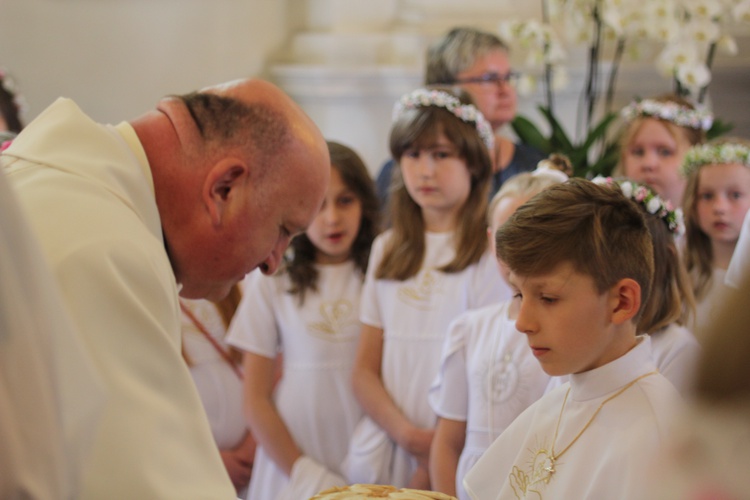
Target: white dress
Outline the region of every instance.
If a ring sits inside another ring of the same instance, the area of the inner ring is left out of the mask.
[[[712,276],[707,289],[702,299],[698,300],[696,304],[696,313],[688,326],[689,330],[694,333],[699,342],[704,343],[711,334],[711,330],[720,320],[720,310],[722,306],[726,301],[726,295],[731,288],[726,285],[725,280],[726,270],[718,268],[713,268]]]
[[[318,292],[307,291],[303,307],[299,305],[298,296],[287,293],[291,285],[288,275],[281,272],[269,278],[258,272],[250,274],[244,282],[243,298],[229,329],[228,342],[243,350],[274,359],[279,352],[283,352],[283,374],[274,394],[275,404],[293,438],[304,454],[335,473],[340,475],[340,465],[348,448],[349,438],[362,413],[351,388],[351,375],[361,326],[358,321],[359,301],[363,279],[352,261],[343,264],[319,266]],[[258,446],[248,496],[252,500],[273,500],[288,486],[289,478]],[[318,491],[310,491],[308,497]]]
[[[644,335],[637,345],[623,356],[601,367],[583,373],[570,375],[569,382],[548,393],[517,418],[490,447],[465,477],[464,486],[473,500],[520,499],[549,500],[592,499],[637,499],[645,477],[653,465],[652,461],[667,435],[674,416],[682,408],[682,400],[673,385],[659,372],[643,377],[617,396],[617,392],[639,377],[657,370],[651,356],[651,340]],[[554,465],[554,473],[550,476],[546,469],[550,464],[547,458],[553,449],[558,455],[567,448]],[[570,389],[564,409],[561,413],[568,389]],[[559,423],[557,440],[553,441]]]
[[[742,285],[744,281],[750,279],[750,210],[745,216],[738,240],[731,258],[725,277],[725,284],[734,288],[738,288]]]
[[[515,418],[544,394],[552,378],[544,372],[530,350],[526,336],[515,329],[515,322],[508,317],[509,301],[475,310],[466,312],[453,321],[444,345],[442,363],[439,374],[430,390],[429,398],[431,406],[440,417],[466,422],[466,437],[456,473],[456,486],[459,499],[465,500],[469,497],[462,486],[462,479],[490,445]]]
[[[183,348],[190,361],[190,371],[207,414],[212,433],[219,449],[231,449],[241,442],[247,431],[242,405],[243,391],[242,382],[238,375],[220,353],[205,336],[187,314],[183,312],[182,319]],[[223,319],[215,304],[207,300],[180,300],[202,325],[220,347],[226,351],[229,347],[224,338],[226,330]]]
[[[455,253],[452,233],[425,233],[426,250],[422,268],[416,276],[404,281],[375,279],[374,273],[382,258],[385,244],[392,233],[386,232],[378,237],[374,243],[362,297],[361,316],[362,323],[383,329],[382,377],[384,385],[396,404],[415,425],[425,428],[435,427],[437,417],[428,402],[428,391],[439,369],[441,352],[450,322],[463,312],[497,302],[504,292],[503,283],[494,257],[488,251],[478,262],[457,273],[448,274],[435,270],[451,261]],[[416,467],[416,460],[407,452],[396,445],[381,428],[366,416],[357,427],[345,466],[348,480],[353,483],[369,483],[390,484],[400,488],[406,486]]]
[[[685,327],[672,323],[663,330],[650,335],[652,346],[652,355],[655,363],[659,370],[678,390],[684,396],[689,393],[694,373],[701,351],[701,347],[693,334]]]

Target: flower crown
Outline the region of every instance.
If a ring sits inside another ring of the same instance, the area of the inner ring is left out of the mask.
[[[402,96],[394,105],[392,116],[394,123],[406,111],[428,106],[442,107],[464,122],[474,124],[481,138],[485,144],[490,154],[494,151],[494,133],[489,123],[475,106],[470,104],[462,104],[458,98],[444,91],[420,88]]]
[[[634,201],[643,207],[647,213],[658,216],[666,223],[670,232],[677,236],[683,235],[685,231],[685,227],[683,213],[680,208],[674,208],[669,200],[664,200],[657,194],[646,186],[627,179],[620,179],[616,180],[610,177],[597,176],[591,181],[596,184],[609,186],[611,187],[618,186],[625,197]]]
[[[732,164],[734,163],[750,167],[750,148],[738,143],[727,142],[719,144],[704,144],[691,147],[686,153],[682,166],[682,172],[684,176],[688,176],[704,165],[715,164]]]
[[[685,106],[672,102],[662,102],[650,99],[645,99],[638,101],[634,101],[623,108],[622,113],[625,119],[629,121],[640,116],[654,117],[668,121],[680,126],[695,129],[709,130],[713,123],[713,114],[704,108],[691,109]]]

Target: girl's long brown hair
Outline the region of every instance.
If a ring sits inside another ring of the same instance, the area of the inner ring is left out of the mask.
[[[337,142],[327,141],[331,161],[331,165],[340,175],[344,183],[360,201],[362,209],[362,216],[359,231],[352,245],[351,258],[363,277],[366,272],[372,243],[379,230],[380,207],[375,188],[374,182],[361,158],[352,149]],[[304,303],[305,292],[309,290],[317,291],[318,272],[315,266],[316,248],[304,232],[292,240],[285,265],[285,272],[288,272],[292,285],[288,292],[299,297],[300,304]]]
[[[456,252],[454,259],[438,270],[448,273],[459,272],[479,261],[489,245],[485,235],[485,216],[492,172],[492,163],[486,147],[473,124],[463,121],[445,109],[433,106],[427,106],[405,112],[393,125],[390,137],[390,149],[398,168],[394,169],[389,200],[389,213],[392,224],[392,235],[384,251],[384,256],[374,276],[379,279],[405,280],[416,275],[421,267],[425,251],[425,228],[421,209],[410,196],[404,184],[399,165],[400,160],[405,151],[413,147],[429,143],[441,133],[458,149],[460,157],[464,160],[471,177],[470,192],[467,200],[461,208],[454,237]],[[467,94],[452,91],[462,102],[471,103]]]

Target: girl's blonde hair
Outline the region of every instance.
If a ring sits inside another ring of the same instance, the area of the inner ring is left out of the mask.
[[[685,138],[690,146],[703,143],[706,139],[706,135],[705,131],[699,128],[692,128],[678,125],[666,119],[650,115],[642,115],[634,118],[625,124],[620,134],[619,143],[620,154],[618,163],[614,171],[614,175],[621,176],[625,176],[624,167],[624,157],[628,146],[646,121],[650,119],[658,121],[664,125],[670,135],[676,140],[681,136]],[[653,101],[665,103],[673,103],[685,108],[692,110],[696,109],[692,103],[683,97],[678,95],[669,93],[670,94],[663,94],[652,99]]]
[[[684,206],[686,223],[684,260],[692,285],[693,294],[697,300],[701,300],[710,287],[713,270],[713,263],[714,257],[710,238],[703,231],[700,227],[697,211],[700,171],[705,164],[697,167],[689,174],[685,192]],[[735,136],[712,140],[709,144],[718,146],[724,144],[738,144],[750,148],[750,141]]]
[[[506,198],[532,197],[546,188],[562,181],[561,179],[553,175],[546,174],[544,171],[538,169],[532,172],[523,172],[513,176],[503,183],[499,191],[494,195],[489,204],[487,211],[487,224],[491,227],[494,212],[501,201]],[[572,165],[569,159],[565,155],[559,154],[552,154],[546,160],[542,160],[549,168],[557,170],[564,173],[569,176],[572,175]]]
[[[401,113],[392,126],[390,137],[390,150],[398,168],[393,170],[388,209],[392,235],[384,251],[384,256],[375,274],[378,279],[405,280],[417,274],[421,267],[425,250],[425,227],[421,209],[408,193],[401,174],[400,159],[408,149],[429,144],[441,133],[457,148],[459,157],[465,161],[471,179],[469,196],[460,210],[455,233],[456,254],[453,260],[438,270],[448,273],[460,272],[478,261],[487,249],[484,220],[492,172],[492,163],[487,149],[474,124],[464,121],[446,109],[435,106],[423,106]],[[470,97],[463,91],[450,88],[438,88],[456,97],[464,104],[472,104]]]
[[[674,237],[663,220],[658,215],[649,213],[643,206],[639,205],[643,212],[652,240],[654,255],[654,276],[649,301],[642,306],[643,314],[638,324],[638,333],[657,333],[672,323],[685,325],[690,315],[694,314],[695,306],[695,301],[689,278],[680,257],[680,253],[677,248]]]

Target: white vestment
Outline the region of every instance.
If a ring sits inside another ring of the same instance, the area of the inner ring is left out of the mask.
[[[3,154],[3,165],[39,240],[76,331],[105,386],[107,399],[84,474],[81,499],[121,498],[236,498],[234,488],[222,463],[198,395],[182,357],[177,286],[164,244],[149,165],[144,151],[132,127],[127,122],[115,127],[93,123],[71,100],[59,99],[30,124]]]
[[[676,389],[666,378],[657,372],[641,378],[619,395],[618,391],[642,376],[657,370],[651,356],[651,340],[644,336],[636,346],[623,356],[603,366],[583,373],[570,375],[569,382],[548,393],[517,418],[490,447],[465,477],[464,485],[472,500],[523,499],[548,500],[618,500],[631,500],[637,498],[655,455],[667,435],[675,413],[679,411],[682,401]],[[548,458],[553,455],[559,457],[553,464]]]
[[[466,435],[456,474],[456,486],[459,500],[469,499],[462,485],[462,478],[492,443],[515,418],[543,395],[549,386],[551,377],[544,372],[528,345],[527,336],[515,330],[515,321],[508,317],[509,301],[462,313],[452,324],[444,346],[440,371],[430,390],[429,401],[438,416],[452,420],[466,422]]]

